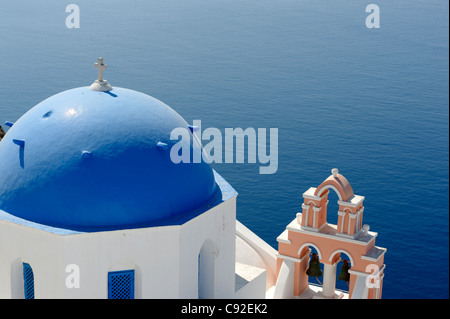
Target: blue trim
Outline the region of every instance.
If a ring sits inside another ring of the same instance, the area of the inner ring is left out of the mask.
[[[22,148],[25,144],[25,141],[21,139],[13,139],[12,141],[17,145],[21,146]]]
[[[108,299],[134,299],[135,281],[135,274],[134,270],[126,270],[122,271],[116,271],[108,273]]]
[[[28,263],[23,263],[23,269],[24,289],[24,295],[25,299],[34,299],[34,275],[33,271],[31,267]]]

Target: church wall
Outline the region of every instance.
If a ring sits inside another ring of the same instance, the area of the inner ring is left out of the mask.
[[[101,232],[64,237],[64,256],[65,264],[78,263],[80,268],[80,289],[67,289],[64,298],[108,298],[108,271],[135,270],[135,298],[175,298],[178,294],[178,262],[179,242],[178,238],[179,226],[161,227]]]
[[[117,231],[77,234],[64,236],[21,225],[0,220],[0,298],[23,298],[23,281],[22,262],[31,264],[34,275],[35,298],[93,298],[97,299],[108,298],[108,271],[135,269],[135,298],[176,298],[179,294],[179,226],[173,226]],[[74,274],[73,270],[66,273],[67,265],[76,265],[79,270],[79,287],[69,288],[66,284],[66,279]]]
[[[61,295],[65,287],[63,273],[65,274],[65,266],[63,265],[61,256],[62,246],[61,236],[56,235],[33,228],[1,220],[0,221],[0,298],[24,298],[23,289],[23,262],[27,263],[31,265],[34,274],[35,298],[50,298],[55,295]],[[52,293],[43,287],[52,286]]]
[[[113,271],[135,269],[135,298],[198,298],[198,257],[201,249],[205,242],[211,242],[211,252],[213,263],[213,290],[211,298],[229,298],[234,296],[235,286],[236,197],[233,197],[180,226],[170,226],[88,233],[60,234],[0,219],[0,298],[23,298],[23,279],[22,262],[28,262],[33,269],[35,281],[35,298],[108,298],[108,272]],[[73,279],[78,270],[79,288],[73,286]],[[65,280],[71,280],[68,287]],[[74,271],[73,265],[78,269]]]
[[[235,255],[236,221],[236,197],[234,197],[214,207],[183,225],[182,224],[180,235],[180,293],[179,298],[198,298],[198,256],[205,241],[211,241],[213,244],[213,275],[214,279],[213,290],[213,295],[208,298],[233,298],[235,290]]]

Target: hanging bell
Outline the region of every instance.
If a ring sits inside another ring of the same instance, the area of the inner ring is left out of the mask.
[[[307,273],[308,276],[313,277],[318,277],[322,276],[322,271],[320,268],[320,263],[318,257],[316,253],[313,253],[311,259],[309,267],[306,273]]]
[[[349,271],[348,271],[350,268],[347,260],[343,260],[343,265],[342,265],[340,274],[338,276],[338,280],[342,280],[348,282],[349,282],[350,276]]]

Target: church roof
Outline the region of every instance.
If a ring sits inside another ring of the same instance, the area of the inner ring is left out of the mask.
[[[57,94],[38,104],[21,117],[9,130],[0,143],[0,209],[20,218],[44,225],[82,231],[97,231],[128,228],[145,227],[159,221],[179,216],[202,205],[213,197],[217,189],[213,170],[206,162],[174,164],[170,158],[170,147],[179,140],[170,140],[170,132],[176,128],[184,128],[189,131],[189,126],[179,114],[162,102],[148,95],[128,89],[115,87],[109,91],[93,90],[88,87],[81,87]],[[201,145],[192,137],[189,147],[191,153],[201,150]]]

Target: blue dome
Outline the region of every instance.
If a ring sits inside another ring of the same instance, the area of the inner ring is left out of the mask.
[[[207,163],[173,163],[170,158],[170,147],[179,140],[170,140],[171,130],[181,127],[189,130],[188,125],[179,114],[162,102],[143,93],[116,87],[110,92],[91,91],[87,86],[59,93],[41,102],[21,117],[10,129],[0,143],[0,209],[18,217],[45,225],[81,231],[96,231],[143,227],[157,221],[179,216],[207,202],[215,192],[216,186],[213,170]],[[201,150],[201,144],[191,137],[190,148],[191,153]]]

